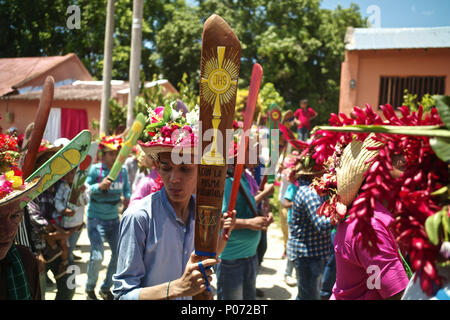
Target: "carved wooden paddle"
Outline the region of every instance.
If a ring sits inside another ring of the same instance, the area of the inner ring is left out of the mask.
[[[230,196],[228,207],[228,211],[234,210],[240,185],[240,181],[244,167],[249,140],[249,134],[247,134],[251,127],[253,121],[255,108],[263,74],[263,69],[257,62],[253,67],[248,97],[244,117],[243,134],[238,151],[238,162],[235,166],[234,176]],[[223,230],[223,234],[228,238],[227,230]]]
[[[240,67],[241,48],[239,40],[227,23],[219,15],[213,15],[205,21],[203,32],[200,73],[200,114],[199,118],[201,126],[200,135],[201,139],[198,148],[199,159],[196,199],[195,244],[195,252],[199,262],[209,257],[215,257],[219,238],[222,205],[226,174],[226,162],[228,151],[225,141],[227,129],[231,130],[235,111],[237,87]],[[194,299],[212,299],[212,295],[208,295],[206,291],[194,297]]]

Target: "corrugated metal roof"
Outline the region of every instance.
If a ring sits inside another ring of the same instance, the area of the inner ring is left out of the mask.
[[[369,50],[392,49],[448,48],[450,48],[450,27],[434,27],[432,28],[348,28],[345,40],[347,50]]]

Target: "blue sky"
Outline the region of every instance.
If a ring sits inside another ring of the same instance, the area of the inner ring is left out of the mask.
[[[387,28],[414,27],[429,27],[450,26],[450,0],[352,0],[322,0],[321,7],[328,9],[335,9],[338,4],[347,9],[352,2],[358,4],[362,16],[371,18],[373,23],[378,23],[378,27]],[[373,20],[378,17],[377,21]]]

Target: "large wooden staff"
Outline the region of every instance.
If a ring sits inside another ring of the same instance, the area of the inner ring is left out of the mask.
[[[235,166],[234,176],[230,196],[228,207],[228,211],[234,210],[236,202],[245,161],[249,140],[249,136],[247,133],[250,129],[253,121],[255,108],[262,78],[263,72],[262,67],[256,63],[253,67],[249,91],[244,117],[243,134],[238,151],[238,162]],[[228,235],[226,230],[224,230],[223,234]]]
[[[241,48],[239,40],[227,23],[219,16],[214,14],[206,20],[203,31],[200,73],[200,123],[201,127],[199,149],[200,163],[198,167],[198,174],[196,198],[195,243],[196,262],[199,262],[209,257],[215,257],[219,238],[222,205],[226,174],[226,160],[228,152],[225,142],[226,130],[231,130],[235,111],[237,89],[240,65]],[[204,292],[192,298],[197,299],[212,299],[212,295]],[[203,137],[212,137],[207,141],[203,141]]]
[[[39,104],[38,111],[35,118],[33,131],[22,169],[23,173],[23,179],[26,179],[33,171],[38,153],[39,147],[41,143],[48,119],[51,107],[53,101],[54,91],[54,77],[48,76],[45,81],[42,94],[40,100]]]

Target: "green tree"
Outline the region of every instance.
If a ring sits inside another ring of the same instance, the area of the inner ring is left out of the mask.
[[[103,70],[104,37],[106,17],[106,0],[41,0],[37,2],[33,0],[0,0],[0,57],[20,57],[64,55],[72,51],[77,55],[94,78],[101,79]],[[142,49],[142,79],[150,79],[154,73],[159,73],[163,71],[155,65],[150,58],[151,54],[155,52],[155,34],[170,20],[173,13],[186,5],[184,0],[153,0],[144,2],[144,11],[142,27],[143,44]],[[132,9],[133,0],[115,0],[115,16],[113,63],[113,78],[128,80],[131,39]],[[81,10],[80,28],[68,29],[67,20],[72,14],[66,10],[70,5],[77,5]]]
[[[340,66],[344,56],[344,38],[347,26],[359,27],[366,24],[361,17],[357,5],[352,5],[347,9],[338,8],[334,11],[319,9],[319,0],[290,0],[288,1],[274,1],[267,4],[267,19],[269,26],[266,31],[256,37],[258,48],[259,61],[264,67],[265,77],[275,84],[276,88],[286,100],[288,109],[298,109],[298,102],[303,98],[308,98],[311,106],[319,112],[319,116],[313,121],[313,125],[328,120],[330,112],[338,112]]]
[[[242,48],[239,88],[248,88],[254,62],[260,63],[264,70],[263,84],[272,83],[274,88],[285,101],[284,109],[297,109],[299,99],[308,98],[312,107],[320,114],[311,124],[325,123],[331,112],[337,112],[339,96],[340,69],[344,56],[344,38],[347,26],[366,27],[366,21],[362,19],[357,5],[353,4],[346,9],[339,6],[334,10],[321,9],[319,0],[203,0],[188,4],[183,0],[146,0],[144,4],[143,36],[141,80],[151,79],[154,74],[167,79],[173,84],[184,85],[181,99],[191,105],[194,101],[198,101],[201,38],[204,21],[213,13],[221,15],[233,29],[240,40]],[[0,0],[0,57],[59,55],[75,52],[94,78],[101,79],[103,67],[103,49],[106,13],[106,0],[40,0],[38,7],[32,0]],[[132,0],[116,0],[113,63],[113,78],[128,80],[132,14]],[[74,4],[81,8],[81,29],[70,29],[66,27],[67,7]]]
[[[113,134],[115,130],[121,127],[126,127],[126,117],[127,111],[126,106],[122,106],[118,101],[113,98],[112,97],[109,101],[109,121],[108,134]]]
[[[183,80],[183,74],[187,75],[186,81],[190,83],[197,83],[197,87],[192,87],[198,94],[199,73],[201,53],[201,36],[203,27],[201,21],[197,15],[196,10],[192,8],[185,8],[187,9],[173,12],[171,21],[167,22],[155,37],[156,50],[150,57],[151,62],[159,67],[164,78],[169,80],[172,84],[176,84]]]
[[[432,95],[425,93],[420,102],[417,99],[417,94],[414,94],[410,93],[406,88],[404,91],[403,101],[402,105],[404,105],[408,107],[411,111],[418,111],[418,108],[420,104],[423,108],[424,113],[425,112],[429,112],[432,108],[436,106],[436,103]]]

